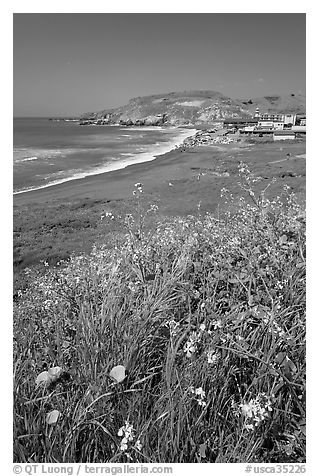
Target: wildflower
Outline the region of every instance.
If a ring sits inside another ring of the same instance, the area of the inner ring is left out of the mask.
[[[245,429],[253,431],[251,430],[254,430],[254,426],[251,424],[245,424],[244,427]]]
[[[137,183],[134,185],[137,190],[140,194],[143,193],[143,187],[142,189],[143,184],[138,182],[139,183]],[[134,196],[136,193],[134,195],[134,191],[133,194]]]
[[[61,415],[59,411],[58,410],[54,410],[50,412],[46,415],[46,423],[49,425],[55,424],[60,416]]]
[[[192,332],[184,346],[184,352],[185,352],[187,357],[189,358],[193,356],[197,350],[197,344],[199,341],[201,336],[200,333],[198,335],[196,332]]]
[[[207,404],[205,400],[206,396],[205,392],[202,387],[199,387],[195,389],[194,387],[190,387],[190,389],[191,393],[195,395],[197,397],[196,400],[199,406],[204,407],[206,407]]]
[[[207,353],[207,362],[210,364],[217,364],[220,359],[219,353],[218,355],[214,350],[209,350]]]
[[[120,383],[126,378],[125,371],[126,370],[124,366],[120,365],[116,365],[118,366],[113,367],[109,374],[112,380],[116,383]]]
[[[252,418],[253,416],[253,403],[251,402],[247,404],[240,404],[241,411],[244,416],[248,418]]]
[[[114,215],[110,212],[106,212],[103,216],[103,213],[101,216],[101,220],[103,220],[105,218],[111,218],[109,219],[113,220],[115,219]]]
[[[203,323],[202,323],[199,328],[200,328],[200,331],[204,332],[206,328],[205,324]]]
[[[135,448],[139,451],[141,451],[142,447],[142,445],[139,439],[138,439],[135,444]]]
[[[50,368],[49,367],[48,371],[44,371],[40,373],[37,377],[35,382],[37,386],[48,386],[59,378],[63,372],[62,368],[58,366]]]
[[[184,352],[185,352],[187,357],[190,358],[195,353],[197,349],[196,345],[195,345],[189,341],[184,345]]]
[[[205,397],[205,393],[203,389],[201,388],[203,387],[200,387],[195,390],[195,394],[201,397],[202,398],[204,398]]]
[[[169,320],[171,321],[167,321],[166,326],[169,328],[170,332],[171,335],[174,336],[177,334],[177,331],[180,324],[174,320]]]
[[[120,445],[120,450],[123,451],[127,450],[128,447],[127,443],[127,439],[125,438],[123,438]]]
[[[271,399],[265,393],[260,393],[255,399],[251,399],[249,402],[245,402],[238,405],[238,409],[245,419],[244,427],[250,430],[260,425],[265,419],[269,417],[269,414],[272,410]],[[238,416],[238,410],[237,413],[235,412]]]
[[[125,420],[125,425],[121,427],[118,431],[117,435],[123,437],[120,444],[120,450],[125,452],[128,448],[128,444],[134,440],[135,435],[135,431],[133,427],[134,426],[130,424],[128,420]],[[138,439],[136,443],[136,444],[140,445],[140,441]]]
[[[132,293],[134,293],[138,291],[138,286],[136,286],[136,284],[130,281],[128,284],[128,287]]]
[[[213,327],[215,330],[218,329],[222,328],[222,322],[219,318],[218,320],[214,320],[212,321]]]
[[[157,205],[153,204],[152,204],[149,209],[148,212],[154,212],[158,211],[159,207]]]

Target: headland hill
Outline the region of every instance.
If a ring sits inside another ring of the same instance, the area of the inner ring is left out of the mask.
[[[94,133],[117,124],[126,129],[179,127],[197,130],[178,147],[149,161],[36,190],[14,195],[14,462],[79,463],[295,463],[302,469],[305,462],[305,226],[306,122],[305,97],[294,94],[236,101],[212,91],[167,94],[135,99],[121,108],[82,115],[75,127],[79,138],[87,130]],[[39,168],[36,155],[23,165]],[[50,123],[57,131],[61,124]]]
[[[164,216],[184,216],[197,212],[199,202],[202,213],[213,212],[223,206],[219,191],[224,188],[230,189],[235,196],[241,193],[238,183],[238,163],[246,162],[253,172],[262,177],[261,188],[270,183],[273,177],[277,179],[268,192],[276,197],[285,183],[290,186],[302,202],[305,196],[305,146],[306,96],[299,94],[275,95],[258,98],[233,99],[215,91],[185,91],[134,98],[126,106],[94,112],[84,113],[79,117],[49,118],[53,120],[78,122],[79,126],[102,127],[106,125],[117,125],[131,127],[173,127],[194,128],[198,131],[180,146],[150,162],[140,163],[121,169],[14,196],[14,266],[17,271],[31,265],[39,265],[44,260],[53,264],[68,257],[75,252],[89,251],[94,243],[104,242],[122,230],[121,224],[113,221],[106,227],[100,216],[107,211],[120,215],[125,214],[133,205],[132,191],[135,183],[143,183],[145,200],[158,205],[160,214]]]

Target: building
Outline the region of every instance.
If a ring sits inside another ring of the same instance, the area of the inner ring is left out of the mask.
[[[306,134],[306,125],[294,125],[296,126],[292,126],[291,130],[296,133],[302,134]]]
[[[260,136],[258,137],[263,137],[264,135],[268,136],[274,133],[273,129],[268,129],[264,128],[264,129],[253,127],[255,128],[246,127],[245,128],[239,129],[240,134],[245,134],[257,136],[256,135]]]
[[[223,123],[225,129],[230,130],[238,131],[241,133],[263,133],[277,131],[290,130],[296,126],[304,126],[304,128],[296,130],[295,132],[305,133],[306,119],[306,115],[286,114],[272,114],[268,113],[264,114],[260,114],[259,110],[257,107],[254,118],[239,118],[237,117],[225,118]]]
[[[259,118],[257,126],[260,129],[273,129],[273,121],[271,120]]]
[[[283,130],[284,128],[284,122],[280,121],[281,122],[277,121],[275,121],[274,120],[273,125],[274,130]]]
[[[286,127],[290,127],[296,124],[296,114],[285,114],[284,117],[284,128]]]
[[[258,107],[257,107],[255,111],[254,117],[259,119],[260,117],[260,111]]]
[[[277,122],[281,122],[284,121],[284,117],[286,117],[282,114],[273,114],[265,113],[267,114],[262,114],[259,116],[259,120],[262,121],[268,121],[273,122],[273,121]]]
[[[258,122],[258,118],[236,118],[232,117],[234,118],[225,118],[223,122],[225,128],[230,129],[236,128],[235,129],[246,127],[249,126],[257,126]]]
[[[302,126],[306,126],[306,115],[299,114],[298,116],[297,114],[296,121],[295,125]]]
[[[273,132],[273,139],[274,141],[285,140],[294,140],[295,138],[295,132],[294,132],[290,130],[278,130]]]
[[[258,126],[256,127],[264,129],[280,130],[284,129],[284,121],[279,119],[277,120],[266,120],[260,119],[258,122]]]

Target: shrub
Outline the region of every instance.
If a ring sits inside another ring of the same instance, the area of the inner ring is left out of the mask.
[[[305,462],[305,216],[289,190],[273,200],[266,199],[266,189],[258,196],[254,188],[258,179],[241,163],[241,185],[247,197],[237,201],[235,211],[231,193],[222,191],[232,210],[217,217],[209,214],[164,220],[151,230],[146,231],[145,221],[157,209],[144,203],[142,184],[136,184],[136,214],[126,216],[127,235],[119,238],[113,249],[95,247],[90,255],[72,256],[70,260],[53,268],[48,266],[45,274],[27,269],[29,287],[19,294],[15,306],[14,335],[15,368],[14,391],[14,459],[22,462]],[[59,368],[58,377],[44,385],[34,384],[40,371]],[[113,379],[119,368],[121,379]]]

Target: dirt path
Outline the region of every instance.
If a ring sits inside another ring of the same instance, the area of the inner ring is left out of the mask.
[[[275,161],[269,162],[271,164],[279,163],[282,162],[289,161],[293,159],[299,159],[297,158],[306,159],[306,154],[300,154],[302,155],[290,156],[286,158]]]

